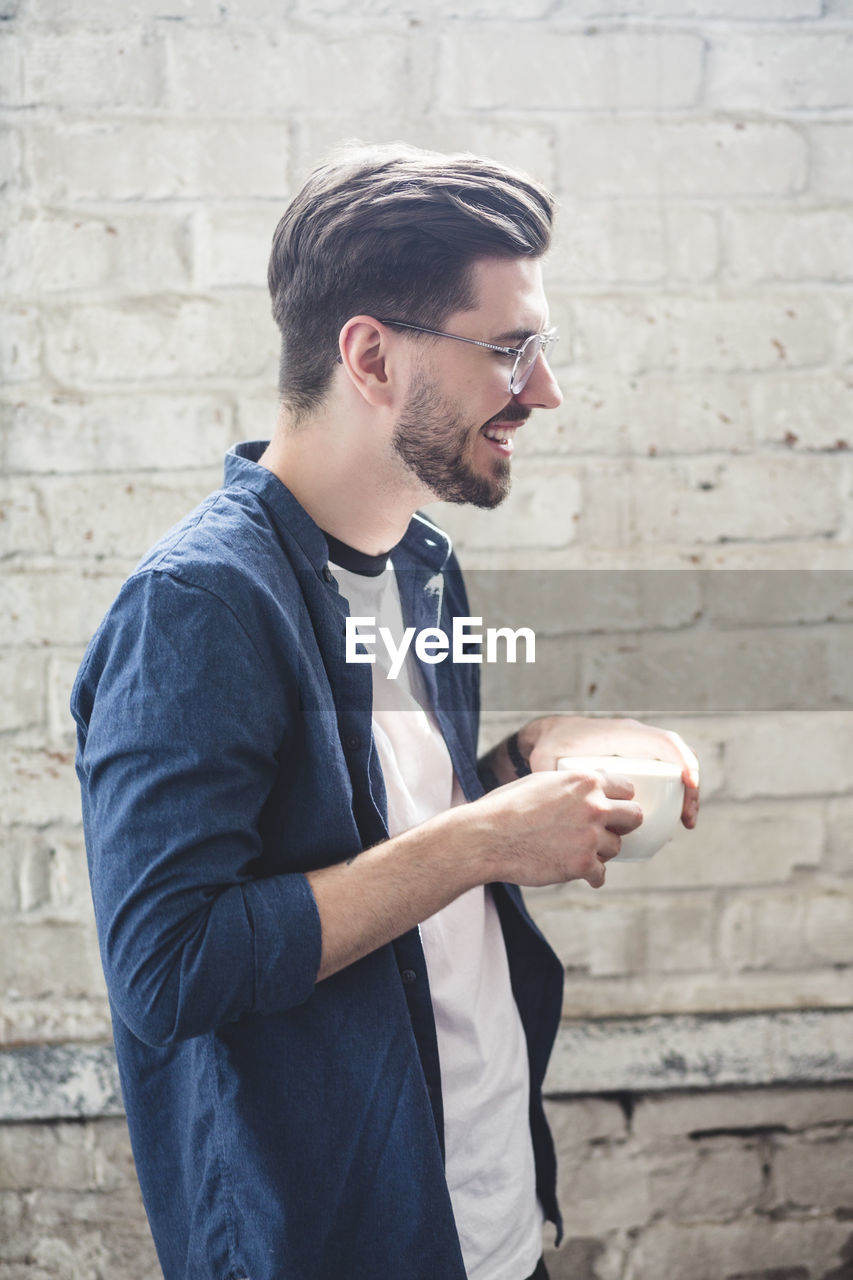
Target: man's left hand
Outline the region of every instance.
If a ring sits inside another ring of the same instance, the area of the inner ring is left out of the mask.
[[[656,727],[628,718],[592,718],[553,714],[533,720],[517,733],[516,737],[520,753],[529,763],[531,771],[555,770],[559,758],[568,756],[615,755],[664,760],[681,765],[685,789],[682,820],[685,827],[692,828],[696,825],[699,808],[699,764],[696,755],[677,733]]]

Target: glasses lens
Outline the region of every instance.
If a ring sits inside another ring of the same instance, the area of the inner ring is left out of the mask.
[[[542,348],[542,337],[538,334],[533,334],[527,339],[520,349],[514,367],[510,384],[510,391],[514,394],[518,394],[528,382]]]

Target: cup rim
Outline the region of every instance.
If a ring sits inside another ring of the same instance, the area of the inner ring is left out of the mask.
[[[565,756],[558,758],[557,768],[565,771],[573,767],[644,776],[675,780],[681,780],[683,770],[673,762],[641,757],[626,757],[614,754],[604,755]]]

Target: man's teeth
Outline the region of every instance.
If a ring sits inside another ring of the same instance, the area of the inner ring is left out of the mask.
[[[494,429],[486,429],[484,433],[487,437],[500,443],[504,444],[508,443],[508,436],[506,432],[502,432],[496,428]]]

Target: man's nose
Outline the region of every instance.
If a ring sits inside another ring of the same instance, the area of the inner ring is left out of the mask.
[[[544,354],[540,353],[526,386],[514,397],[519,403],[532,408],[557,408],[562,403],[563,397],[560,388]]]

